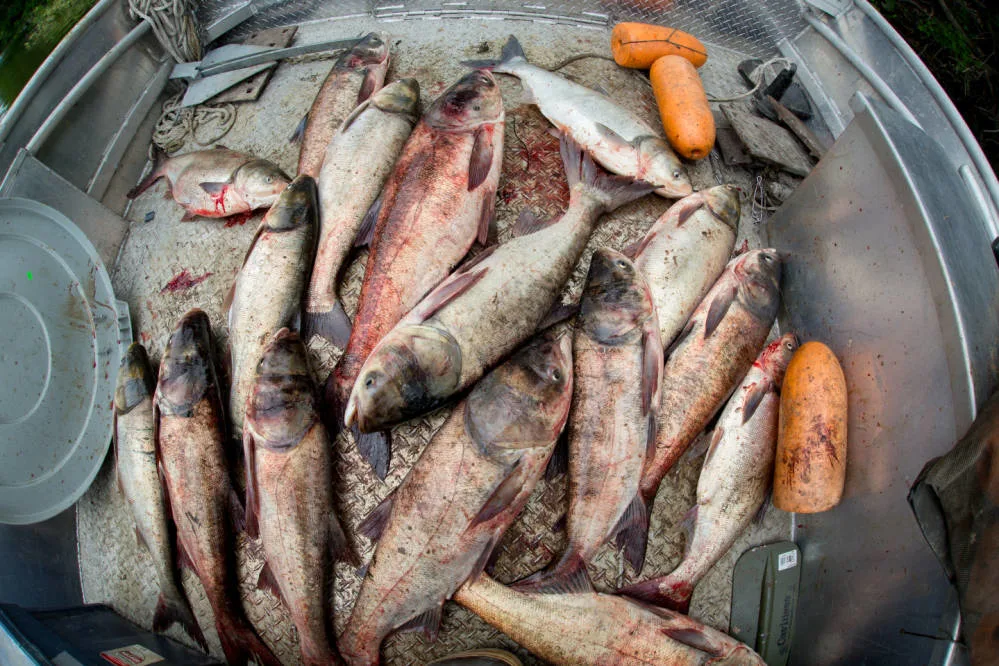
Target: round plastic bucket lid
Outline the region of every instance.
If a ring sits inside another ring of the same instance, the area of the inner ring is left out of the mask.
[[[121,354],[116,310],[110,279],[95,249],[80,229],[58,211],[34,201],[23,199],[0,199],[0,416],[0,522],[14,524],[34,523],[51,517],[72,505],[88,488],[100,468],[110,442],[112,426],[112,397]]]

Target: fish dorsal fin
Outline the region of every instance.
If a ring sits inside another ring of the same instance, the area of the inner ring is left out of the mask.
[[[420,323],[427,320],[449,303],[467,291],[483,278],[489,270],[488,268],[481,268],[468,272],[464,272],[453,275],[421,301],[407,318],[410,323]]]
[[[443,603],[441,602],[406,622],[397,629],[399,633],[421,631],[428,642],[432,642],[436,641],[440,627]]]
[[[309,113],[305,113],[301,119],[295,130],[289,138],[289,143],[302,143],[309,118]]]
[[[390,494],[358,525],[358,533],[368,538],[373,542],[377,542],[383,533],[390,517],[394,500],[394,494]]]
[[[259,509],[259,504],[255,465],[255,442],[250,427],[245,427],[243,439],[246,483],[246,496],[245,519],[247,536],[254,538],[259,537],[259,525],[258,521]]]
[[[487,194],[483,199],[476,241],[480,244],[484,246],[491,242],[495,243],[496,239],[495,220],[495,206],[496,198],[494,194]]]
[[[659,406],[661,379],[664,367],[664,355],[659,333],[657,317],[654,315],[646,322],[643,334],[642,396],[642,404],[643,414],[647,415],[658,412]]]
[[[776,388],[770,380],[761,380],[752,384],[747,390],[743,404],[742,419],[743,425],[750,420],[765,397]]]
[[[496,517],[508,509],[516,497],[523,489],[523,480],[524,470],[519,459],[510,468],[505,478],[501,481],[492,494],[469,525],[469,530]]]
[[[492,168],[494,153],[493,141],[492,141],[494,129],[492,126],[480,126],[474,131],[473,145],[469,161],[469,169],[467,190],[471,192],[478,188],[487,178]]]
[[[716,329],[723,319],[736,297],[737,291],[736,287],[731,287],[716,295],[709,307],[705,322],[705,331],[704,336],[706,340]]]

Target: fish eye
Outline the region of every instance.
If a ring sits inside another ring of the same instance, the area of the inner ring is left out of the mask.
[[[618,268],[623,269],[627,268],[627,265],[625,261],[621,260],[617,260],[615,263]]]
[[[562,377],[561,373],[558,368],[553,368],[550,372],[550,376],[553,381],[560,381]]]
[[[763,256],[762,254],[762,260],[768,264],[773,262],[774,260],[772,256],[768,254],[764,254]]]
[[[364,384],[366,388],[371,388],[374,384],[374,379],[373,377],[369,375],[365,380]]]
[[[474,111],[480,111],[481,108],[480,105],[475,105],[472,107]]]
[[[681,175],[680,171],[676,170],[675,169],[672,173],[672,177],[677,179],[681,177]]]
[[[271,183],[273,182],[273,177],[271,176],[267,176],[266,179],[266,183],[270,184]]]

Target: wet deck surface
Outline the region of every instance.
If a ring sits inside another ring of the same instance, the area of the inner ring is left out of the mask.
[[[200,307],[210,315],[220,350],[225,348],[226,330],[222,304],[262,214],[237,227],[210,220],[181,222],[182,208],[162,196],[167,187],[162,181],[135,201],[129,212],[130,232],[112,276],[116,295],[130,304],[135,334],[157,363],[173,325],[189,308]],[[495,56],[509,34],[517,34],[530,60],[547,68],[576,53],[609,53],[606,31],[522,22],[459,20],[382,23],[356,19],[305,25],[298,32],[297,43],[357,34],[376,28],[391,37],[393,62],[389,79],[410,76],[420,81],[425,106],[465,72],[459,60]],[[136,543],[129,513],[114,484],[112,457],[78,507],[78,526],[82,585],[85,601],[107,603],[134,622],[150,628],[158,591],[149,557]],[[508,240],[508,228],[526,206],[541,216],[558,214],[564,205],[564,179],[556,141],[547,133],[548,125],[535,108],[521,105],[519,81],[499,75],[507,113],[504,163],[496,207],[500,241]],[[293,174],[299,149],[287,140],[310,105],[332,62],[328,60],[281,64],[257,103],[239,105],[236,125],[219,143],[272,160]],[[395,429],[391,470],[385,482],[379,481],[358,455],[347,433],[336,440],[338,512],[365,562],[373,551],[366,538],[356,536],[357,525],[404,477],[447,414],[445,409]],[[635,576],[610,544],[599,553],[590,572],[597,588],[603,590],[670,571],[681,559],[684,537],[678,526],[693,501],[701,459],[685,458],[666,476],[653,511],[645,574]],[[565,478],[539,484],[524,512],[500,544],[495,576],[509,582],[541,567],[563,549],[565,536],[551,529],[565,509]],[[449,602],[438,641],[431,645],[415,633],[392,636],[382,645],[385,664],[419,664],[455,651],[484,646],[514,648],[526,663],[541,663],[470,613]],[[771,508],[762,522],[751,527],[696,588],[690,615],[727,630],[733,565],[740,553],[752,546],[790,537],[790,516]],[[250,619],[285,664],[299,664],[296,633],[281,603],[270,593],[253,588],[263,562],[254,543],[239,535],[240,588]],[[641,236],[671,202],[652,195],[616,211],[600,223],[565,292],[577,296],[593,249],[606,245],[620,249]],[[587,59],[566,66],[561,72],[585,85],[601,88],[658,127],[656,104],[646,81],[605,60]],[[695,189],[733,182],[745,192],[737,247],[763,247],[763,227],[749,202],[757,183],[755,171],[727,168],[716,154],[687,168]],[[725,96],[745,90],[735,70],[741,54],[711,47],[711,57],[701,71],[709,95]],[[341,632],[361,582],[356,570],[338,563],[334,593],[337,630]],[[210,609],[195,575],[185,571],[182,580],[214,653],[221,656]],[[356,306],[366,253],[360,252],[340,289],[349,314]],[[339,349],[310,342],[317,379],[323,381],[340,353]],[[173,291],[164,287],[184,271],[200,283]],[[191,645],[186,635],[174,627],[168,635]],[[190,141],[181,152],[202,148]]]

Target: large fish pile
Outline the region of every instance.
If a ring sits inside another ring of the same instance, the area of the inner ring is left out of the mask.
[[[209,318],[195,309],[179,321],[162,356],[157,381],[141,345],[132,345],[122,363],[114,405],[118,478],[143,543],[152,554],[161,593],[152,628],[178,623],[203,647],[207,643],[178,582],[177,566],[190,566],[204,586],[227,661],[278,663],[245,614],[234,573],[236,533],[245,529],[267,560],[258,583],[288,606],[305,664],[379,664],[382,641],[392,632],[417,629],[434,638],[445,602],[455,600],[542,658],[556,664],[763,664],[749,647],[684,615],[694,586],[728,549],[765,501],[775,446],[778,391],[797,339],[789,333],[766,347],[779,303],[782,258],[771,248],[732,255],[740,211],[739,192],[729,185],[693,192],[682,163],[653,129],[607,97],[530,63],[513,37],[498,61],[479,61],[419,115],[419,86],[410,78],[385,84],[390,59],[387,39],[371,33],[335,62],[302,126],[299,173],[293,181],[264,161],[220,148],[162,160],[135,193],[164,176],[190,215],[223,215],[268,207],[228,297],[227,368],[216,368]],[[489,245],[503,152],[504,108],[493,72],[516,76],[558,133],[570,200],[563,216],[542,222],[525,211],[507,243]],[[384,479],[392,460],[386,428],[454,402],[453,411],[402,482],[359,527],[360,535],[378,543],[353,608],[333,608],[329,593],[336,559],[359,563],[337,515],[333,491],[334,437],[345,427],[376,475]],[[607,595],[591,587],[587,568],[596,551],[612,539],[636,574],[643,571],[651,508],[665,476],[720,411],[697,489],[687,554],[674,572]],[[547,470],[568,475],[567,547],[548,567],[508,587],[488,574],[497,545]],[[558,301],[602,215],[649,193],[679,200],[623,253],[605,247],[593,254],[579,304]],[[341,304],[337,284],[355,246],[370,247],[357,311],[351,317]],[[324,386],[316,385],[305,344],[314,335],[344,349]],[[349,612],[345,633],[336,637],[331,618]]]

